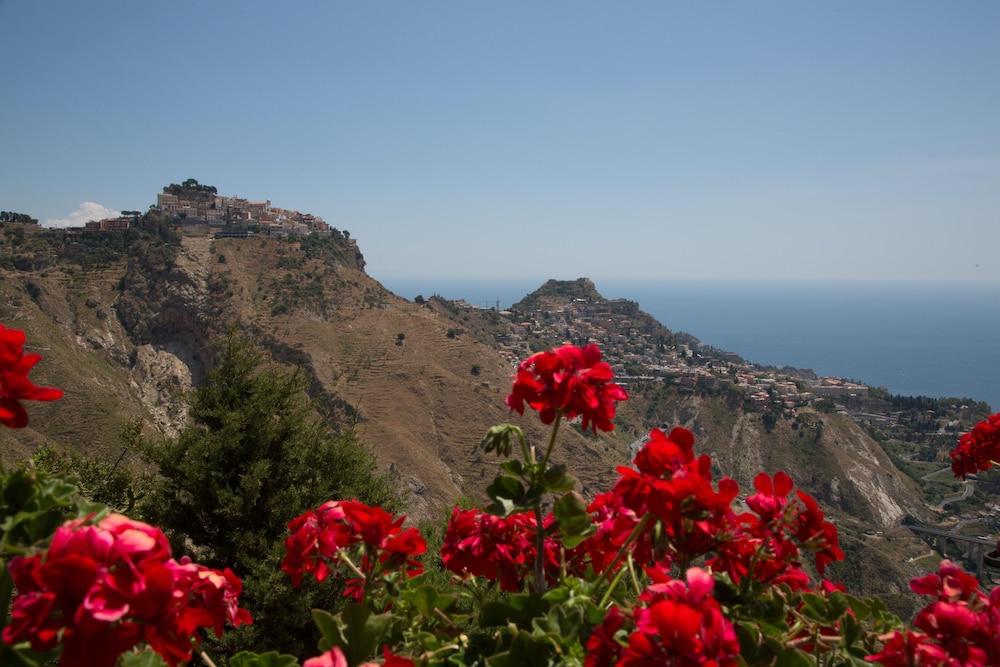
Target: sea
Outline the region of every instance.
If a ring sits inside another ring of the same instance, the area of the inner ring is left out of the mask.
[[[724,281],[594,279],[599,292],[606,297],[632,299],[671,330],[688,332],[706,343],[760,364],[808,368],[822,375],[835,375],[883,387],[896,394],[972,398],[1000,409],[1000,284],[985,283]],[[544,280],[502,279],[407,278],[382,279],[385,287],[406,298],[436,294],[452,299],[463,299],[477,306],[506,308],[541,285]]]

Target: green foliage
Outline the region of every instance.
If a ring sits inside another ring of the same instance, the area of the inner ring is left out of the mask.
[[[57,527],[67,519],[74,518],[86,513],[100,511],[99,507],[89,506],[81,502],[75,486],[67,481],[36,468],[29,463],[8,474],[0,467],[0,620],[5,628],[10,621],[8,610],[13,589],[11,578],[7,571],[7,563],[10,558],[28,553],[51,537]],[[33,652],[27,644],[11,646],[0,643],[0,665],[18,665],[30,667],[51,663],[57,651],[41,654]]]
[[[773,409],[769,409],[761,414],[761,420],[766,432],[770,433],[777,424],[781,416],[780,411]]]
[[[128,652],[122,655],[119,660],[120,667],[168,667],[160,655],[150,649],[139,651],[134,651]]]
[[[188,197],[192,197],[209,198],[217,194],[217,187],[199,183],[196,179],[188,178],[180,184],[172,183],[163,188],[163,192]]]
[[[229,661],[229,667],[297,667],[299,664],[298,660],[293,656],[272,651],[261,654],[244,651],[233,656]]]
[[[233,634],[229,649],[274,649],[299,654],[314,641],[308,626],[308,610],[312,604],[334,605],[336,592],[330,585],[293,590],[280,568],[287,522],[302,512],[329,499],[357,499],[392,509],[400,503],[388,479],[376,473],[374,455],[349,431],[337,434],[317,416],[316,408],[305,392],[303,374],[267,366],[252,342],[233,334],[226,339],[216,364],[191,399],[191,423],[175,438],[143,447],[160,471],[142,507],[146,518],[166,529],[175,542],[190,541],[201,562],[217,567],[230,567],[246,581],[245,605],[259,622]]]
[[[27,214],[10,211],[0,211],[0,223],[9,222],[31,224],[36,224],[38,220]]]
[[[118,460],[112,463],[94,458],[83,456],[75,452],[63,452],[44,446],[37,450],[32,458],[35,467],[54,476],[58,476],[76,485],[81,496],[93,502],[99,503],[123,514],[133,513],[137,501],[142,497],[144,484],[149,482],[148,478],[135,474],[122,463],[128,450],[127,442]],[[135,425],[130,425],[125,431],[133,430]]]

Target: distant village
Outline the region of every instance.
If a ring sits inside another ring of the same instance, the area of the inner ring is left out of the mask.
[[[626,386],[665,384],[684,392],[702,392],[737,395],[748,408],[793,419],[802,407],[846,413],[860,423],[883,432],[887,437],[912,438],[914,410],[891,410],[870,386],[843,378],[762,367],[746,361],[735,354],[720,351],[690,337],[678,336],[670,345],[666,338],[666,329],[640,312],[635,303],[623,299],[609,300],[599,296],[546,299],[526,306],[524,301],[509,310],[494,309],[500,315],[502,324],[494,332],[495,342],[512,365],[542,346],[567,341],[578,344],[596,342],[612,365],[619,381]],[[926,433],[942,436],[956,434],[965,426],[953,413],[917,414]],[[456,306],[470,311],[483,309],[459,300]]]
[[[218,237],[250,237],[259,233],[271,236],[300,236],[312,233],[324,235],[330,233],[330,228],[323,218],[313,214],[273,206],[270,200],[254,201],[239,197],[218,195],[216,187],[200,184],[196,179],[188,179],[182,183],[165,186],[149,209],[171,215],[179,225],[202,225],[219,228],[214,235]],[[68,235],[120,232],[129,229],[141,216],[141,211],[122,211],[120,216],[86,222],[83,226],[63,228]],[[23,223],[36,225],[38,221],[24,216]]]

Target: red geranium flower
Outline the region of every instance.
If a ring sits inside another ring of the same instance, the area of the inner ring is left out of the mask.
[[[617,606],[612,606],[608,611],[600,624],[595,627],[586,644],[587,655],[584,662],[585,667],[608,667],[616,663],[624,651],[624,647],[615,637],[616,633],[624,626],[625,618]]]
[[[721,666],[736,665],[740,649],[739,642],[731,622],[723,616],[721,608],[712,595],[714,581],[709,573],[699,568],[690,568],[686,574],[686,581],[672,579],[663,572],[653,569],[648,572],[654,581],[640,597],[648,606],[635,611],[636,631],[631,634],[627,648],[617,664],[621,667],[669,664],[683,666],[707,665]]]
[[[374,573],[380,576],[403,570],[407,576],[415,576],[423,571],[423,564],[416,558],[426,551],[426,544],[418,529],[401,527],[406,517],[395,517],[379,507],[373,507],[357,501],[328,501],[319,507],[305,512],[291,521],[288,526],[290,533],[285,542],[286,552],[281,569],[288,574],[294,586],[300,586],[304,574],[312,574],[318,582],[324,581],[331,570],[331,564],[338,565],[342,550],[354,549],[359,557],[355,565],[367,576]],[[365,579],[352,578],[347,580],[346,595],[360,601],[365,595]]]
[[[917,614],[913,624],[917,631],[897,632],[884,638],[883,650],[879,653],[868,656],[867,660],[895,667],[897,665],[1000,665],[1000,588],[995,589],[989,597],[981,590],[977,578],[946,559],[940,564],[938,572],[913,579],[910,586],[913,591],[934,599]]]
[[[957,477],[964,477],[968,475],[987,470],[1000,460],[1000,413],[996,413],[976,425],[972,430],[961,437],[956,447],[950,453],[953,473]]]
[[[595,344],[589,344],[582,348],[569,344],[549,351],[538,353],[521,362],[517,371],[511,394],[505,400],[511,409],[523,415],[525,404],[538,412],[543,423],[551,424],[558,413],[570,420],[581,415],[583,429],[610,431],[614,428],[615,403],[629,398],[624,389],[613,382],[613,372],[609,364],[601,360],[601,351]]]
[[[25,355],[23,347],[26,339],[23,331],[6,328],[0,324],[0,423],[12,428],[22,428],[28,424],[28,416],[20,401],[26,400],[45,401],[54,401],[63,397],[63,391],[55,388],[35,386],[28,377],[31,370],[43,357],[35,353]]]
[[[521,591],[524,577],[532,570],[536,551],[535,545],[536,521],[532,513],[518,513],[502,518],[476,509],[464,510],[455,507],[446,530],[441,551],[442,564],[449,570],[463,576],[476,576],[499,582],[503,591]],[[551,536],[546,536],[544,544],[544,566],[551,580],[559,570],[558,545]],[[549,527],[555,520],[549,515],[542,520],[545,527]]]

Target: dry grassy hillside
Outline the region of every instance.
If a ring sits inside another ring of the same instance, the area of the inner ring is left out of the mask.
[[[42,444],[71,449],[100,457],[118,456],[118,432],[128,419],[135,417],[154,422],[153,414],[144,400],[142,369],[133,361],[138,354],[115,316],[113,305],[117,295],[117,282],[125,268],[118,264],[107,268],[89,271],[71,267],[48,269],[40,272],[0,271],[0,323],[26,331],[30,349],[43,355],[44,359],[32,375],[37,383],[54,385],[66,390],[62,401],[30,405],[31,423],[28,428],[16,432],[5,428],[0,434],[0,457],[6,462],[23,457]],[[164,398],[147,393],[148,406],[157,406]]]

